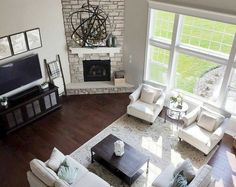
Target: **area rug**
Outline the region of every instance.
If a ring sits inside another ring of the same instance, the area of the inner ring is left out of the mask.
[[[164,169],[171,163],[175,165],[187,158],[191,160],[195,168],[199,168],[210,160],[215,151],[213,150],[208,156],[204,156],[204,154],[190,145],[183,141],[179,142],[177,136],[178,128],[182,128],[176,125],[176,124],[169,122],[164,123],[164,119],[158,117],[152,126],[136,118],[124,115],[114,122],[71,154],[71,156],[82,164],[86,167],[91,171],[96,174],[115,187],[123,186],[127,186],[127,185],[99,164],[95,162],[91,165],[91,159],[90,150],[92,146],[93,146],[111,133],[150,157],[149,171],[147,175],[145,171],[133,184],[131,185],[134,187],[143,187],[150,186],[155,179],[161,172]],[[141,169],[146,170],[146,165]]]

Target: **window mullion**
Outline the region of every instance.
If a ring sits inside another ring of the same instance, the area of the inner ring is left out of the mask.
[[[235,34],[232,47],[231,50],[228,62],[225,72],[225,73],[222,84],[220,90],[220,94],[218,103],[222,108],[225,104],[228,88],[232,74],[232,70],[234,65],[236,53],[236,34]]]
[[[179,45],[180,41],[180,35],[182,30],[183,20],[183,16],[178,14],[175,14],[174,26],[173,31],[171,44],[170,49],[170,57],[169,61],[168,76],[168,85],[167,89],[168,91],[174,88],[175,84],[176,70],[176,55],[177,57],[176,51],[176,47]]]

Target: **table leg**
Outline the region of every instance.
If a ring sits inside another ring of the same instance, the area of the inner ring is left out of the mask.
[[[95,162],[94,161],[94,157],[92,149],[91,151],[91,163]]]
[[[150,159],[149,161],[148,159],[147,164],[146,174],[148,174],[149,170],[149,163]]]
[[[164,123],[166,123],[167,114],[167,110],[169,109],[165,108],[165,114]]]

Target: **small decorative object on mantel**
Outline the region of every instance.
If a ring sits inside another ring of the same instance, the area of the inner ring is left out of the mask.
[[[119,71],[115,71],[114,74],[114,82],[115,86],[120,86],[124,84],[125,84],[125,71],[123,70]]]
[[[0,102],[2,107],[7,108],[8,108],[8,98],[6,97],[2,97],[1,99],[0,97]]]
[[[170,98],[170,102],[175,105],[176,105],[176,108],[182,109],[183,100],[183,96],[179,93],[175,96],[171,96]]]
[[[116,140],[118,141],[114,142],[114,152],[116,156],[122,156],[124,153],[124,142],[120,140]]]
[[[72,39],[82,47],[95,47],[104,46],[106,45],[106,41],[109,35],[114,29],[114,28],[108,15],[99,5],[91,5],[89,1],[90,0],[87,0],[87,3],[83,4],[81,8],[77,11],[76,11],[69,15],[70,22],[73,30],[71,37]]]

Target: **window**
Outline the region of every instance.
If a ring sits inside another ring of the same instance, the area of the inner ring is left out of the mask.
[[[235,110],[236,106],[236,71],[234,68],[233,73],[230,83],[228,90],[227,96],[226,98],[225,109],[232,112],[232,113],[236,114]]]
[[[152,9],[152,18],[151,18],[153,23],[155,23],[156,24],[152,24],[151,33],[151,37],[156,38],[162,39],[171,40],[172,36],[172,32],[174,23],[174,18],[175,14],[173,13],[168,12],[164,11],[156,10]]]
[[[219,101],[221,105],[223,105],[223,101],[226,96],[222,90],[226,86],[222,84],[229,81],[228,74],[227,77],[225,71],[227,67],[231,67],[229,57],[236,56],[236,51],[232,50],[236,42],[235,34],[236,30],[236,24],[232,25],[232,16],[230,19],[226,16],[218,15],[216,16],[210,13],[212,18],[229,20],[231,23],[222,22],[213,20],[165,11],[163,10],[170,7],[159,4],[158,8],[162,8],[162,10],[150,9],[150,25],[148,38],[146,70],[145,75],[145,80],[155,82],[168,87],[168,90],[176,89],[179,91],[187,92],[190,94],[199,96],[204,99],[210,100],[217,103]],[[231,111],[236,105],[236,73],[234,73],[228,93],[226,101],[226,108],[230,108]],[[185,9],[179,9],[179,11],[185,11]],[[197,10],[196,14],[201,15]],[[236,16],[233,20],[236,23]],[[204,16],[209,15],[207,12]]]
[[[227,54],[229,54],[231,49],[234,36],[236,29],[236,25],[235,25],[219,22],[188,16],[184,16],[183,27],[183,29],[181,37],[181,41],[182,43],[191,45],[199,47],[206,49],[209,49],[216,52],[221,52]]]
[[[176,78],[176,83],[175,87],[179,89],[183,90],[208,99],[216,99],[219,93],[219,89],[221,85],[223,76],[224,75],[225,67],[212,62],[195,57],[183,54],[179,54],[177,59]]]

